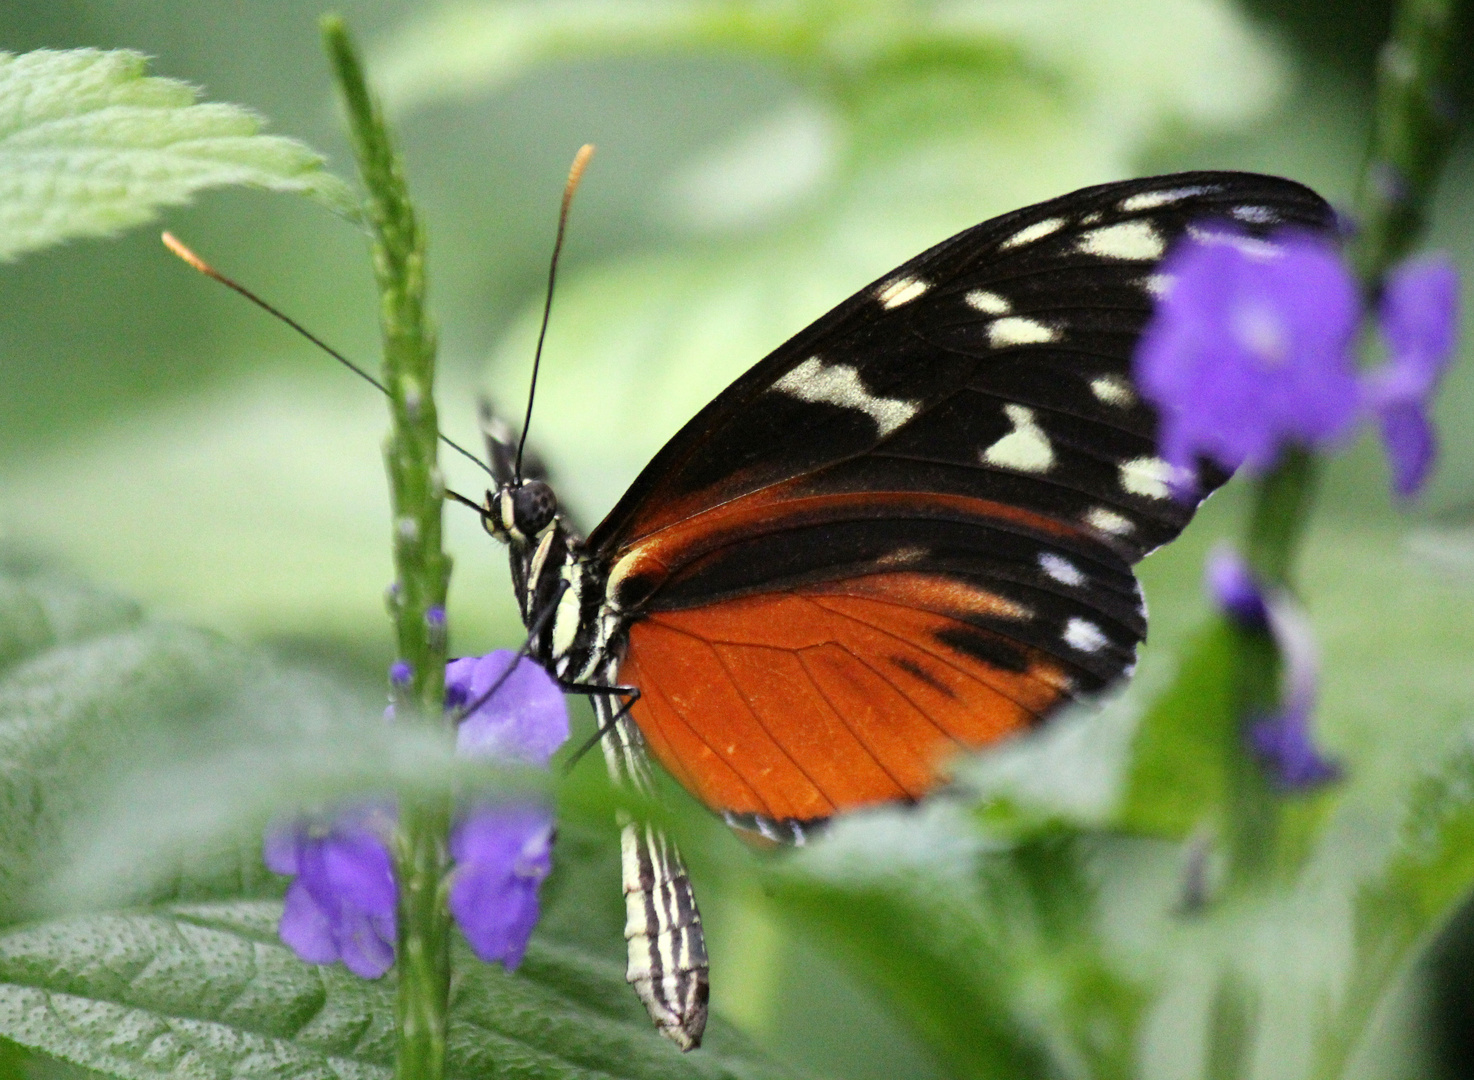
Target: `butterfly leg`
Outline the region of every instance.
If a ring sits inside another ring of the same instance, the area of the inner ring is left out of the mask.
[[[596,730],[568,759],[564,767],[566,773],[571,773],[587,753],[602,742],[618,722],[626,716],[640,696],[639,688],[613,686],[605,687],[592,684],[559,683],[564,693],[579,693],[591,696],[599,695],[618,696],[627,698],[608,721],[602,721],[597,725]]]
[[[622,875],[627,914],[625,933],[628,949],[627,980],[641,998],[658,1030],[685,1051],[699,1046],[707,1019],[709,988],[708,961],[701,919],[687,870],[678,850],[659,828],[621,813]],[[653,791],[652,777],[641,734],[609,694],[593,697],[601,731],[607,728],[610,736],[602,742],[607,765],[613,779],[646,796]]]

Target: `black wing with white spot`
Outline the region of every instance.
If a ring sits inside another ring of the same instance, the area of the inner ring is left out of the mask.
[[[1256,174],[1201,172],[1146,178],[1092,187],[990,220],[944,241],[863,289],[759,362],[698,414],[656,456],[589,540],[593,549],[611,555],[672,522],[787,480],[808,476],[816,488],[949,491],[1026,506],[1089,529],[1132,561],[1179,533],[1193,510],[1166,497],[1166,476],[1155,456],[1155,416],[1131,385],[1130,356],[1163,284],[1156,270],[1163,254],[1191,224],[1216,219],[1261,236],[1285,226],[1330,230],[1334,212],[1316,193],[1292,181]],[[1226,477],[1204,477],[1209,491]]]

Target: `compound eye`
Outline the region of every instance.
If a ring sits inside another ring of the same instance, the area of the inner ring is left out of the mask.
[[[513,519],[518,531],[528,537],[537,536],[553,522],[557,512],[557,500],[551,486],[541,481],[531,479],[512,491]]]

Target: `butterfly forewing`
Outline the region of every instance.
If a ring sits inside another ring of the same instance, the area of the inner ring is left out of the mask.
[[[1195,506],[1173,499],[1165,466],[1155,457],[1155,416],[1130,382],[1131,354],[1164,284],[1158,265],[1171,244],[1196,222],[1222,218],[1255,235],[1286,226],[1328,229],[1332,212],[1317,195],[1290,181],[1244,174],[1196,173],[1103,185],[992,220],[949,239],[862,290],[748,371],[670,441],[590,539],[590,557],[607,577],[607,612],[618,615],[626,653],[618,677],[644,694],[632,712],[660,760],[708,805],[759,821],[806,822],[864,803],[924,795],[946,755],[1030,726],[1067,699],[1106,687],[1128,669],[1147,628],[1131,563],[1183,529]],[[1199,490],[1209,491],[1226,477],[1204,471]]]
[[[782,345],[711,402],[659,452],[589,540],[605,555],[627,547],[646,533],[763,486],[804,474],[886,443],[967,386],[1005,402],[1060,412],[1138,437],[1149,454],[1155,421],[1130,388],[1129,356],[1162,283],[1154,272],[1161,256],[1192,222],[1218,219],[1255,234],[1288,225],[1328,229],[1334,218],[1328,205],[1306,187],[1278,178],[1236,173],[1187,173],[1093,187],[985,222],[937,245],[864,289]],[[998,425],[1019,426],[996,407]]]

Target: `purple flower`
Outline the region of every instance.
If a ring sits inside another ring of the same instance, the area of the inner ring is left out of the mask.
[[[449,849],[456,864],[449,898],[450,910],[477,956],[488,962],[501,961],[509,970],[519,965],[538,916],[538,888],[550,870],[553,816],[541,805],[481,803],[470,808],[453,829]],[[457,735],[458,752],[474,757],[525,762],[543,766],[570,734],[564,693],[539,664],[502,649],[484,657],[455,660],[446,667],[447,708],[474,708],[460,723]]]
[[[1357,285],[1333,243],[1318,235],[1289,229],[1263,241],[1226,226],[1196,228],[1162,263],[1165,290],[1135,354],[1135,375],[1144,395],[1156,405],[1160,415],[1159,450],[1181,495],[1191,495],[1199,458],[1208,458],[1233,471],[1241,466],[1260,473],[1272,466],[1285,446],[1324,447],[1343,439],[1361,418],[1373,412],[1379,418],[1399,494],[1411,494],[1424,480],[1432,464],[1434,443],[1424,408],[1452,350],[1456,325],[1457,275],[1445,259],[1405,264],[1388,275],[1379,316],[1392,358],[1383,370],[1361,377],[1355,368],[1353,347],[1362,312]]]
[[[1182,476],[1195,477],[1198,456],[1208,457],[1231,470],[1244,465],[1257,472],[1272,466],[1285,442],[1316,446],[1343,437],[1356,419],[1361,396],[1350,352],[1359,316],[1357,289],[1333,245],[1308,233],[1283,233],[1273,244],[1231,231],[1197,230],[1162,263],[1168,285],[1136,351],[1135,370],[1139,386],[1160,409],[1160,456]]]
[[[393,964],[397,892],[388,842],[396,821],[393,807],[376,804],[341,813],[324,826],[298,821],[269,829],[264,842],[266,865],[277,873],[296,876],[286,894],[280,937],[306,962],[326,964],[341,960],[352,972],[368,979],[380,976]],[[467,811],[452,831],[449,848],[455,863],[449,909],[479,957],[514,967],[520,962],[538,915],[538,887],[549,871],[553,821],[550,811],[535,805],[482,803]],[[500,650],[488,656],[451,661],[446,670],[447,709],[477,705],[459,726],[457,751],[471,756],[544,765],[568,736],[567,710],[561,689],[537,663],[524,659],[497,685],[517,654]],[[395,685],[409,681],[409,665],[400,661],[390,671]]]
[[[1310,720],[1317,695],[1319,664],[1314,637],[1303,611],[1286,591],[1263,589],[1244,560],[1230,549],[1220,548],[1210,556],[1206,573],[1206,586],[1218,605],[1230,619],[1245,629],[1268,632],[1274,640],[1281,662],[1281,699],[1274,713],[1252,720],[1247,732],[1248,742],[1275,784],[1288,791],[1305,791],[1339,779],[1342,774],[1339,764],[1321,755],[1311,739]]]
[[[413,676],[413,669],[407,661],[397,660],[389,667],[389,681],[393,687],[402,688],[409,685]]]
[[[1379,322],[1390,354],[1388,364],[1368,377],[1366,391],[1369,405],[1376,412],[1393,471],[1394,491],[1404,499],[1416,493],[1426,479],[1436,454],[1436,440],[1425,408],[1453,354],[1458,320],[1458,272],[1444,255],[1405,262],[1391,272],[1385,281],[1379,309]]]
[[[501,805],[485,804],[472,809],[457,824],[450,837],[450,852],[456,863],[449,896],[449,909],[476,955],[485,962],[500,962],[510,970],[519,965],[539,914],[538,887],[551,870],[552,814],[544,807],[525,804]]]
[[[1241,626],[1252,629],[1268,629],[1268,614],[1263,593],[1246,562],[1231,548],[1220,546],[1210,553],[1206,564],[1205,579],[1207,590],[1224,613]]]
[[[300,820],[268,829],[264,842],[264,862],[275,873],[296,876],[287,891],[279,931],[281,939],[308,963],[328,964],[341,960],[352,973],[369,979],[381,977],[393,963],[396,934],[396,883],[386,838],[393,825],[393,813],[381,805],[366,805],[337,815],[328,826],[319,826]]]
[[[563,692],[541,666],[526,657],[518,659],[515,669],[506,674],[516,654],[505,649],[481,657],[452,660],[446,669],[446,706],[455,709],[476,706],[460,723],[457,735],[457,751],[469,756],[523,762],[545,766],[552,754],[568,739],[569,729]],[[494,685],[497,692],[486,697]]]

